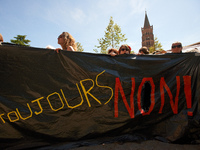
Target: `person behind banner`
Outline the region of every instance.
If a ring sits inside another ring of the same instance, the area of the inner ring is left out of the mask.
[[[172,43],[171,49],[172,53],[182,53],[182,43],[177,41],[177,42]]]
[[[0,32],[0,43],[2,43],[4,41],[3,38],[2,34]]]
[[[139,55],[148,55],[149,53],[149,52],[148,48],[144,46],[145,47],[140,48],[138,54]]]
[[[108,54],[112,56],[114,56],[119,55],[118,50],[114,48],[112,48],[108,50]]]
[[[131,53],[131,47],[129,45],[125,44],[122,44],[124,45],[121,45],[118,51],[118,54],[116,55],[129,54]],[[114,54],[109,54],[112,56],[117,56]],[[108,55],[109,53],[110,48],[108,51]]]
[[[129,45],[125,44],[123,45],[121,45],[119,49],[119,55],[124,54],[130,54],[131,52],[131,47]]]
[[[58,44],[61,45],[62,49],[60,48],[56,48],[55,50],[58,54],[60,50],[73,51],[77,51],[77,47],[75,41],[75,40],[72,35],[67,32],[64,32],[58,36]]]

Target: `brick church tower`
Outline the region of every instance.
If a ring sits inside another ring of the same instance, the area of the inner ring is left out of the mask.
[[[154,45],[154,39],[153,28],[153,24],[151,27],[147,16],[146,10],[145,12],[145,17],[144,26],[145,27],[141,28],[142,34],[142,46],[146,46],[148,49],[152,46]]]

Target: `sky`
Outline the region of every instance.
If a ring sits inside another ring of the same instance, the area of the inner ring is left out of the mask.
[[[57,37],[63,32],[69,32],[75,39],[78,42],[83,46],[84,52],[94,53],[95,45],[99,45],[98,39],[103,38],[111,16],[113,17],[114,23],[121,27],[121,31],[128,40],[120,44],[126,44],[130,45],[133,51],[136,52],[141,48],[142,36],[141,29],[144,25],[145,13],[146,10],[150,25],[153,25],[153,29],[154,37],[157,37],[159,41],[162,45],[164,50],[168,50],[171,49],[171,44],[176,41],[181,41],[183,46],[189,45],[200,41],[200,1],[198,0],[0,0],[0,32],[3,36],[4,42],[8,42],[18,35],[27,35],[26,38],[32,41],[29,43],[32,47],[45,48],[48,44],[56,48],[61,48],[57,43]]]

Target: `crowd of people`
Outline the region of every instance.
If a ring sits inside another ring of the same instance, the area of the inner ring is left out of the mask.
[[[62,48],[56,48],[55,50],[58,54],[60,50],[75,51],[77,51],[77,49],[76,45],[75,40],[72,35],[67,32],[63,32],[62,34],[58,36],[58,44],[60,44]],[[109,49],[108,52],[109,55],[114,56],[124,54],[131,54],[131,47],[129,45],[125,44],[124,44],[120,46],[119,50],[118,50],[114,48]],[[182,48],[183,50],[182,43],[180,42],[174,42],[173,44],[172,42],[171,51],[173,53],[182,53]],[[147,47],[143,47],[141,48],[140,48],[137,55],[146,55],[150,54],[150,53]],[[163,54],[168,53],[164,50],[156,50],[158,51],[154,51],[152,54],[158,55],[159,54]]]
[[[131,47],[125,44],[123,46],[122,44],[120,48],[119,49],[119,50],[112,48],[108,50],[108,54],[111,54],[109,55],[114,56],[122,54],[131,54]],[[171,50],[172,53],[182,53],[182,48],[183,50],[182,43],[177,41],[177,42],[172,43]],[[144,46],[140,48],[137,55],[146,55],[150,54],[150,53],[147,47]],[[164,50],[157,50],[152,53],[152,54],[156,55],[160,54],[164,54],[168,52]]]
[[[58,44],[63,48],[57,48],[54,50],[58,53],[61,51],[59,50],[73,51],[77,51],[77,47],[75,41],[75,40],[71,34],[67,32],[63,32],[63,33],[59,35],[57,39],[58,39]],[[131,54],[131,47],[129,45],[125,44],[124,44],[120,46],[119,50],[114,48],[109,49],[108,52],[109,55],[114,56],[124,54]],[[182,53],[182,48],[183,50],[182,43],[180,42],[174,42],[173,44],[172,42],[171,51],[173,53]],[[147,47],[143,46],[145,47],[140,48],[137,54],[138,55],[146,55],[150,54],[150,53]],[[156,55],[160,54],[164,54],[168,52],[164,50],[157,50],[152,53],[152,54]],[[0,32],[0,43],[4,42],[2,34]],[[51,47],[46,47],[49,48]]]

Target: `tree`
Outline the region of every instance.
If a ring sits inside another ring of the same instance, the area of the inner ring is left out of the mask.
[[[84,50],[82,46],[81,43],[78,42],[76,43],[77,47],[77,51],[81,52],[85,51]]]
[[[110,47],[111,48],[118,48],[120,43],[120,42],[124,42],[128,39],[124,37],[126,35],[121,33],[121,27],[116,24],[114,24],[113,18],[111,15],[109,25],[107,27],[105,33],[104,38],[102,38],[98,39],[99,45],[99,46],[94,45],[96,46],[94,47],[100,48],[102,54],[103,53],[107,53],[107,49]],[[96,52],[98,52],[98,50],[96,49],[93,50]]]
[[[25,46],[30,46],[28,43],[32,41],[25,39],[26,37],[26,35],[17,35],[17,37],[13,37],[17,40],[10,39],[12,40],[10,40],[11,42],[12,43]]]
[[[162,47],[161,43],[159,43],[159,41],[157,37],[155,37],[154,44],[154,46],[151,46],[149,49],[150,53],[152,53],[157,50],[163,50]]]

